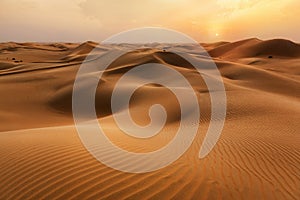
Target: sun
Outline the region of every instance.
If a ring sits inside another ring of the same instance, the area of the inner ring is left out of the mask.
[[[218,37],[219,35],[219,33],[215,33],[215,36]]]

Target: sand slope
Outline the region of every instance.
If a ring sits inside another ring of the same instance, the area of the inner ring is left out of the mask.
[[[209,124],[210,114],[210,103],[208,89],[201,77],[187,61],[170,52],[163,52],[161,46],[155,44],[153,48],[138,50],[127,54],[115,61],[104,74],[96,94],[96,108],[99,121],[112,142],[127,150],[135,152],[149,152],[160,148],[169,142],[178,127],[180,115],[178,102],[172,93],[159,85],[153,84],[147,85],[136,91],[130,102],[131,114],[137,123],[143,125],[149,123],[148,110],[152,104],[159,103],[165,106],[168,116],[166,127],[156,136],[147,140],[134,139],[122,133],[115,124],[112,118],[110,106],[110,98],[114,86],[123,73],[139,65],[152,62],[166,65],[177,70],[187,78],[196,92],[201,110],[200,127],[195,140],[192,145],[182,157],[171,165],[161,170],[144,174],[133,174],[120,172],[105,166],[92,157],[81,143],[74,127],[72,115],[72,93],[74,78],[81,63],[87,55],[97,44],[91,41],[81,44],[59,43],[52,44],[24,43],[4,43],[0,44],[0,135],[0,199],[188,199],[299,199],[300,173],[300,124],[300,45],[290,41],[279,39],[264,41],[256,39],[249,39],[232,43],[224,42],[203,45],[214,59],[222,75],[227,94],[227,114],[225,126],[220,139],[213,151],[203,159],[198,159],[198,153]],[[192,47],[180,45],[173,47],[179,49],[184,48],[200,62],[208,62]],[[104,46],[98,48],[96,53],[100,54],[107,51],[110,47]],[[88,89],[83,85],[82,89]]]

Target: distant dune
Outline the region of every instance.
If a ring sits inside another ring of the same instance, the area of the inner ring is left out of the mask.
[[[249,39],[232,43],[227,43],[223,45],[218,46],[208,51],[212,57],[219,57],[221,56],[227,58],[240,58],[253,57],[268,56],[289,57],[287,58],[294,57],[300,57],[300,45],[288,40],[280,39],[276,39],[272,40],[264,41],[255,38],[253,39]]]
[[[125,54],[112,63],[104,74],[96,95],[96,109],[99,121],[110,139],[120,147],[135,152],[149,152],[160,148],[169,142],[178,126],[180,121],[179,105],[175,97],[168,89],[155,84],[143,86],[135,92],[130,102],[131,114],[138,124],[143,125],[149,123],[148,108],[155,103],[160,103],[165,107],[168,115],[166,126],[157,136],[143,141],[125,135],[118,129],[112,117],[110,102],[114,85],[125,72],[139,65],[149,63],[160,63],[177,70],[189,80],[197,95],[201,111],[200,126],[195,141],[186,153],[178,160],[166,168],[146,174],[133,174],[116,171],[98,162],[83,146],[76,132],[72,115],[72,98],[73,84],[77,71],[89,52],[96,47],[99,55],[113,48],[108,46],[97,47],[97,43],[89,41],[82,44],[64,43],[0,43],[0,155],[0,199],[172,199],[300,199],[300,131],[300,45],[291,41],[280,39],[264,41],[255,38],[236,42],[221,42],[210,44],[202,44],[217,65],[223,78],[227,96],[227,113],[224,130],[219,141],[211,153],[203,159],[198,159],[198,153],[210,121],[210,98],[206,84],[191,64],[171,51],[185,49],[200,62],[211,62],[191,46],[177,45],[165,51],[163,45],[157,44]],[[81,89],[86,90],[87,86],[83,85]]]

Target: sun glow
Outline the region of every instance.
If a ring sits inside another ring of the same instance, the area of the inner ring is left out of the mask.
[[[236,10],[243,9],[251,7],[251,5],[253,2],[253,0],[252,1],[248,0],[219,0],[217,1],[218,5],[219,5],[224,8],[228,9],[232,9]]]
[[[239,4],[243,2],[250,2],[247,0],[218,0],[218,4],[226,6],[229,6]]]

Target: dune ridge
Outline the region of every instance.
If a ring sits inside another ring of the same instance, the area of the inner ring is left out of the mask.
[[[165,50],[163,44],[153,44],[149,47],[128,53],[118,59],[109,66],[99,84],[96,95],[96,109],[99,121],[110,140],[121,148],[134,152],[148,152],[161,148],[173,138],[180,121],[179,105],[174,95],[167,89],[157,84],[145,85],[136,91],[130,101],[130,110],[133,118],[140,126],[150,122],[147,109],[156,102],[165,107],[168,115],[166,126],[159,134],[147,140],[140,140],[124,134],[115,124],[110,106],[111,94],[116,83],[123,74],[139,65],[149,63],[158,63],[177,70],[188,80],[196,93],[201,111],[200,125],[196,139],[185,154],[169,166],[160,170],[144,174],[131,174],[114,170],[97,161],[83,146],[76,132],[72,115],[72,93],[74,80],[80,65],[92,49],[97,48],[96,54],[100,55],[113,48],[108,45],[97,46],[97,43],[89,41],[82,44],[64,43],[0,43],[0,91],[2,95],[0,101],[0,199],[226,199],[299,199],[300,171],[299,123],[300,119],[300,67],[300,45],[291,41],[280,39],[264,41],[254,38],[236,42],[221,42],[202,45],[208,52],[220,70],[227,94],[227,113],[224,130],[218,143],[211,153],[203,159],[198,159],[198,153],[209,124],[211,114],[209,92],[203,79],[189,63],[170,51],[184,49],[199,62],[211,62],[192,46],[176,45]],[[106,155],[121,165],[126,165],[120,158],[115,157],[105,150]],[[81,89],[86,90],[90,86],[83,84]]]

